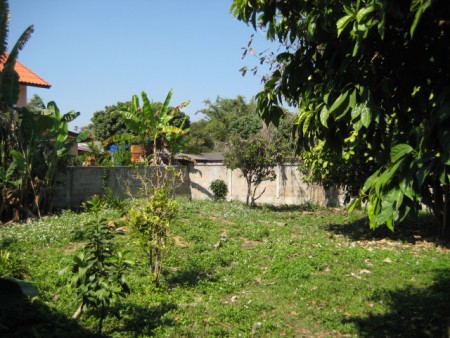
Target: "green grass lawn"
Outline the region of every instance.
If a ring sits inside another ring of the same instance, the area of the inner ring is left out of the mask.
[[[277,208],[268,207],[248,208],[240,203],[180,200],[180,214],[172,229],[164,263],[162,286],[155,288],[147,274],[146,259],[130,233],[116,237],[119,248],[128,251],[127,257],[136,263],[127,276],[131,295],[110,312],[104,323],[104,335],[114,337],[323,337],[346,336],[379,337],[436,337],[445,334],[450,321],[450,255],[445,243],[436,242],[431,220],[428,216],[402,224],[394,234],[382,228],[372,232],[362,214],[349,215],[343,210],[314,208],[310,206]],[[0,250],[9,250],[26,278],[34,281],[41,295],[23,307],[0,313],[0,336],[23,337],[82,337],[94,335],[97,319],[91,314],[84,314],[77,323],[70,319],[77,306],[66,286],[69,275],[58,276],[58,271],[68,265],[73,255],[83,244],[81,226],[92,214],[66,212],[37,221],[0,228]],[[105,217],[117,220],[120,216],[117,211],[104,211]]]

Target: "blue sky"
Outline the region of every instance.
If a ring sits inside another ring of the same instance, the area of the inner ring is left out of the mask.
[[[185,110],[194,122],[202,117],[195,112],[204,107],[203,100],[208,99],[215,100],[217,96],[231,98],[242,95],[249,99],[255,95],[262,86],[260,77],[248,75],[243,78],[239,70],[244,65],[251,67],[257,63],[256,58],[241,59],[242,47],[247,45],[253,29],[233,17],[229,12],[231,1],[223,0],[10,0],[10,20],[9,47],[13,45],[22,32],[33,23],[35,32],[19,56],[18,60],[52,84],[51,89],[31,88],[28,93],[29,100],[35,92],[46,102],[54,100],[63,113],[73,110],[81,112],[80,118],[71,123],[71,129],[88,125],[93,113],[117,102],[130,100],[132,95],[145,91],[152,101],[163,101],[170,88],[174,90],[172,105],[176,105],[186,100],[192,101]],[[262,33],[257,33],[253,45],[258,52],[271,47]]]

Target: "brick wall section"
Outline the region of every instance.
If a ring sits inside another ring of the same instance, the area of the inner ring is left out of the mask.
[[[151,186],[150,178],[154,176],[154,168],[106,167],[70,167],[57,176],[57,182],[53,204],[54,208],[77,208],[92,196],[103,192],[102,182],[107,179],[108,186],[112,189],[116,197],[126,197],[131,194],[137,196],[142,189],[142,181],[145,181],[144,185]],[[320,186],[304,183],[302,177],[295,164],[278,165],[276,169],[277,176],[275,180],[262,182],[256,193],[264,192],[256,203],[278,205],[299,205],[309,202],[321,205],[339,205],[338,194],[333,188],[326,191]],[[173,167],[178,171],[182,172],[183,180],[176,186],[176,194],[185,195],[193,199],[205,199],[213,197],[209,187],[212,181],[216,179],[222,179],[227,183],[229,192],[226,200],[236,200],[245,201],[247,192],[247,185],[239,170],[232,171],[220,164],[204,164],[187,167],[183,166]]]

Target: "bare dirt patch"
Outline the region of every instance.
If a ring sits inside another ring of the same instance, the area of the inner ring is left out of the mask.
[[[87,243],[83,242],[72,242],[64,249],[64,253],[71,253],[77,250],[82,247]]]
[[[190,245],[190,244],[186,242],[185,241],[181,236],[174,236],[173,238],[175,245],[183,248],[191,246]]]
[[[264,244],[263,242],[259,241],[251,240],[244,238],[242,238],[243,242],[241,246],[242,249],[251,249],[257,246]]]

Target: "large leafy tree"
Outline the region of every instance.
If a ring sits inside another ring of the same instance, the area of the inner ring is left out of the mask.
[[[235,98],[225,98],[217,97],[215,101],[207,100],[204,101],[205,107],[197,112],[203,114],[205,117],[198,121],[192,123],[191,130],[190,151],[195,152],[218,150],[223,149],[223,147],[232,136],[237,134],[242,138],[247,139],[251,138],[259,132],[263,126],[262,121],[256,110],[256,104],[254,100],[247,102],[243,96],[238,96]]]
[[[253,99],[248,104],[243,96],[238,96],[235,98],[223,98],[219,97],[213,102],[209,100],[204,101],[205,107],[198,112],[205,115],[205,119],[211,123],[209,125],[210,129],[209,131],[218,144],[226,141],[231,134],[241,134],[241,137],[247,138],[256,134],[262,128],[262,122],[256,111],[256,105]]]
[[[127,128],[121,113],[123,111],[129,110],[132,102],[119,102],[114,105],[105,107],[104,110],[96,111],[91,119],[91,126],[87,126],[94,131],[95,138],[101,141],[111,138],[112,136],[130,133],[130,130]]]
[[[264,88],[257,96],[257,104],[266,120],[277,122],[282,113],[280,106],[283,101],[298,107],[298,117],[295,125],[300,149],[311,150],[320,145],[319,156],[315,162],[317,166],[328,166],[360,163],[365,169],[365,175],[356,182],[356,188],[361,188],[361,197],[365,199],[371,226],[387,225],[391,228],[410,213],[417,213],[422,205],[428,206],[434,213],[442,226],[442,234],[448,234],[450,206],[450,61],[450,8],[446,0],[420,0],[398,1],[376,0],[323,0],[301,1],[235,0],[232,5],[233,15],[256,28],[265,29],[268,39],[278,41],[284,47],[276,57],[276,64],[266,82]]]
[[[210,130],[209,125],[209,121],[204,119],[200,119],[202,120],[196,121],[191,123],[190,127],[190,131],[188,143],[186,151],[190,153],[198,153],[196,154],[212,151],[214,148],[214,140],[209,130]]]

